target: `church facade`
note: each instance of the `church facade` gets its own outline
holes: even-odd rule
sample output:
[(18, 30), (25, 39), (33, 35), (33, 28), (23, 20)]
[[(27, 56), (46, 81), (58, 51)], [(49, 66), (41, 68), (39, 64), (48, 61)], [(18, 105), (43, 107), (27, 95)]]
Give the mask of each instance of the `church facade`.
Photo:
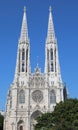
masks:
[(34, 130), (34, 126), (36, 122), (35, 119), (36, 117), (42, 113), (51, 112), (54, 110), (55, 105), (61, 101), (64, 101), (66, 95), (64, 92), (64, 90), (65, 88), (61, 78), (60, 68), (59, 61), (58, 50), (57, 41), (55, 35), (53, 22), (52, 15), (51, 7), (50, 7), (48, 24), (48, 28), (46, 41), (45, 46), (45, 60), (44, 73), (42, 73), (38, 65), (37, 66), (34, 73), (31, 73), (30, 56), (30, 43), (28, 35), (28, 31), (26, 14), (26, 10), (24, 7), (24, 12), (21, 31), (19, 42), (18, 45), (17, 57), (16, 62), (16, 66), (14, 78), (13, 82), (10, 86), (10, 88), (8, 92), (7, 99), (5, 115), (4, 122), (4, 130)]

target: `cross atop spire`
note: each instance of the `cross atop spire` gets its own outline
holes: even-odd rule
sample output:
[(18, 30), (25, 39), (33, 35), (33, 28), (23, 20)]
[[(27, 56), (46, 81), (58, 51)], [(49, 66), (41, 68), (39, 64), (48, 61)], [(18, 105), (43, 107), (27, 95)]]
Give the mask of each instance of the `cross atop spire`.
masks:
[(29, 41), (28, 36), (28, 29), (27, 25), (26, 12), (26, 7), (24, 7), (24, 12), (22, 24), (20, 37), (20, 42), (27, 41), (28, 42)]
[(24, 5), (24, 12), (26, 12), (26, 7)]
[(47, 42), (49, 42), (55, 39), (55, 35), (53, 22), (52, 15), (52, 9), (50, 5), (49, 9), (50, 13), (49, 11), (49, 16), (48, 27), (47, 38)]
[(52, 7), (50, 5), (49, 9), (50, 13), (52, 11)]

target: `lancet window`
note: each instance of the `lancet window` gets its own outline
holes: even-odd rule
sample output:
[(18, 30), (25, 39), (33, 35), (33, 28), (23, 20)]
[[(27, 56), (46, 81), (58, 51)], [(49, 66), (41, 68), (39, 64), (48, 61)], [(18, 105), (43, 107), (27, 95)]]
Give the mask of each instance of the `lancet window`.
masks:
[(25, 51), (26, 50), (22, 49), (22, 60), (26, 59), (25, 58)]
[(19, 73), (20, 71), (20, 49), (19, 51)]
[(56, 47), (54, 52), (55, 56), (55, 73), (56, 71)]
[(28, 57), (28, 48), (26, 51), (26, 71), (27, 73), (27, 69)]
[(22, 64), (22, 72), (24, 72), (25, 68), (25, 64), (23, 62)]
[(56, 102), (56, 95), (54, 90), (53, 89), (50, 93), (50, 102), (51, 104), (55, 104)]
[(50, 71), (49, 62), (49, 50), (47, 48), (47, 63), (48, 73)]
[(19, 94), (19, 103), (23, 104), (24, 102), (25, 104), (25, 95), (24, 90), (21, 90)]
[(50, 54), (51, 60), (53, 60), (53, 49), (51, 47)]
[(51, 71), (53, 72), (54, 71), (53, 62), (51, 64)]
[(12, 97), (10, 100), (10, 109), (12, 106)]

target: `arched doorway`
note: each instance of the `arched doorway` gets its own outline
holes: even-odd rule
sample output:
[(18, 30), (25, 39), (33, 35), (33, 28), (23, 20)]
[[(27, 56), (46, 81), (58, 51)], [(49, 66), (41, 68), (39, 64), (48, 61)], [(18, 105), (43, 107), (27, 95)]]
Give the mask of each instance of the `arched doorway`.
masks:
[(23, 126), (20, 126), (20, 130), (23, 130)]
[(42, 112), (38, 110), (34, 112), (33, 113), (31, 116), (31, 123), (30, 130), (34, 130), (34, 127), (36, 123), (37, 123), (35, 119), (40, 115), (42, 114)]
[(17, 127), (18, 129), (16, 130), (24, 130), (23, 126), (24, 128), (24, 124), (23, 120), (19, 120), (18, 125), (17, 123)]

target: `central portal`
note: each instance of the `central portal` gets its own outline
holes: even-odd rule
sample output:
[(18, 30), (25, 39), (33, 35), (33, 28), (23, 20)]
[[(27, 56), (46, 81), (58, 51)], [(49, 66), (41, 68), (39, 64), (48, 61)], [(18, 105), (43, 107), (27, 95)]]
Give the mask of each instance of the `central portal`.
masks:
[(42, 114), (42, 112), (38, 110), (34, 112), (33, 113), (31, 116), (31, 123), (30, 130), (34, 130), (34, 127), (36, 124), (37, 123), (35, 119), (40, 115)]

